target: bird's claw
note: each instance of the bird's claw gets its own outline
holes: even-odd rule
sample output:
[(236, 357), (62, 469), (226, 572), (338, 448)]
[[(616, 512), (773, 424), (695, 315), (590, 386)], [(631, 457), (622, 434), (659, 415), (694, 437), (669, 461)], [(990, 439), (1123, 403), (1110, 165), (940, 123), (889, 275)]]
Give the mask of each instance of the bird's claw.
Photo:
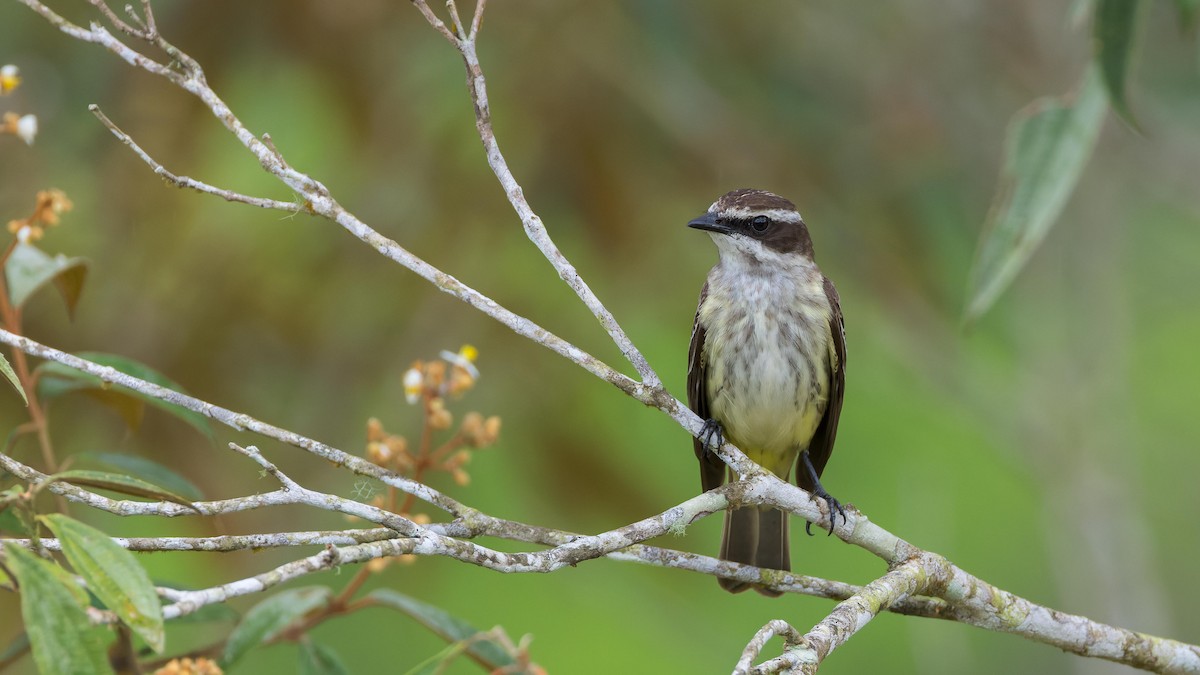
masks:
[(725, 443), (723, 428), (720, 422), (712, 417), (705, 420), (699, 438), (706, 450), (710, 451), (720, 447)]
[[(847, 521), (847, 517), (841, 502), (824, 490), (820, 488), (814, 492), (814, 496), (825, 501), (829, 511), (830, 524), (827, 536), (831, 536), (836, 526), (836, 517), (840, 514), (843, 520), (844, 525)], [(811, 530), (812, 523), (806, 521), (805, 526), (806, 532), (809, 536), (813, 536)]]

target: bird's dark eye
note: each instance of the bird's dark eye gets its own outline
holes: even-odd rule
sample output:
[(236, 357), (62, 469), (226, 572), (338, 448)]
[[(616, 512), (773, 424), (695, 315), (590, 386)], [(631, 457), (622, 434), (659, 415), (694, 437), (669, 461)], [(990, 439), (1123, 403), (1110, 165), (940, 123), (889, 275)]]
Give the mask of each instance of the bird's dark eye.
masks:
[(753, 230), (760, 233), (766, 231), (771, 222), (770, 217), (763, 215), (758, 215), (751, 220), (751, 226)]

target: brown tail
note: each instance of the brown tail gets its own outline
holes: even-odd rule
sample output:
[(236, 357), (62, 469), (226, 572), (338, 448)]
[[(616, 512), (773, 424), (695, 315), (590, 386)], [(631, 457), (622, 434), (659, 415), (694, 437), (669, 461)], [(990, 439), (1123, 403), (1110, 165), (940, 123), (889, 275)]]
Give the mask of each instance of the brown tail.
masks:
[[(766, 568), (790, 571), (789, 541), (786, 514), (776, 509), (760, 509), (752, 507), (727, 511), (720, 553), (721, 559)], [(778, 597), (781, 593), (756, 584), (751, 584), (728, 579), (718, 579), (720, 586), (729, 592), (737, 593), (753, 587), (755, 591), (770, 597)]]

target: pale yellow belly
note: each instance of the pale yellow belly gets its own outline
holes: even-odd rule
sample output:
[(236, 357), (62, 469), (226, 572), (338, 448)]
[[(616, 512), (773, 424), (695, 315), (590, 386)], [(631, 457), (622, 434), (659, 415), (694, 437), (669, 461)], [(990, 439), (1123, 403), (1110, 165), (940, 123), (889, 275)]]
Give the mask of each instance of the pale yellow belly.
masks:
[[(763, 305), (711, 295), (701, 307), (700, 319), (706, 329), (705, 354), (710, 412), (722, 425), (727, 439), (743, 450), (749, 458), (786, 479), (800, 451), (807, 448), (826, 409), (829, 389), (829, 355), (831, 340), (828, 304), (807, 296), (808, 302), (792, 302), (790, 298), (768, 297)], [(785, 302), (797, 308), (790, 312), (780, 310)], [(823, 290), (818, 299), (825, 301)]]

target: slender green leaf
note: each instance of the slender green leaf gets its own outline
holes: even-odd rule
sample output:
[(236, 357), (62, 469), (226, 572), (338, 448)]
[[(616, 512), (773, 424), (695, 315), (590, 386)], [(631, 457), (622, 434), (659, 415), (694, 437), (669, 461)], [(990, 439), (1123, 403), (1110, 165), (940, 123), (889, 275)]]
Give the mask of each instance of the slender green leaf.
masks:
[(304, 587), (281, 592), (259, 603), (248, 611), (241, 622), (228, 637), (222, 662), (225, 667), (234, 663), (254, 647), (275, 637), (294, 621), (311, 611), (328, 603), (331, 597), (331, 590), (325, 587)]
[(1130, 108), (1127, 96), (1128, 76), (1135, 51), (1137, 38), (1147, 4), (1144, 0), (1097, 0), (1093, 20), (1094, 59), (1100, 69), (1111, 106), (1125, 122), (1135, 129), (1139, 128)]
[[(148, 404), (166, 412), (188, 423), (211, 440), (213, 436), (211, 425), (203, 415), (156, 398), (122, 387), (109, 384), (94, 376), (55, 362), (46, 362), (39, 367), (38, 396), (42, 401), (74, 391), (83, 391), (96, 395), (99, 400), (117, 408), (134, 429), (141, 414), (122, 409), (108, 397), (96, 394), (117, 394), (128, 404), (129, 399), (135, 402)], [(183, 394), (183, 388), (159, 372), (135, 360), (120, 356), (96, 352), (79, 352), (76, 356)]]
[(18, 392), (26, 406), (28, 406), (28, 399), (19, 379), (6, 358), (0, 353), (0, 371), (13, 387)]
[[(436, 634), (449, 641), (454, 642), (468, 640), (482, 632), (470, 624), (436, 607), (390, 589), (377, 589), (367, 596), (384, 606), (399, 610), (413, 618)], [(468, 654), (486, 668), (494, 670), (515, 663), (514, 658), (498, 644), (488, 639), (471, 643), (465, 648)]]
[(328, 647), (306, 640), (301, 645), (299, 656), (299, 667), (298, 672), (302, 675), (346, 675), (350, 672), (337, 654)]
[(64, 554), (76, 572), (86, 580), (89, 588), (97, 597), (156, 652), (161, 653), (164, 647), (164, 635), (162, 607), (150, 578), (133, 554), (121, 547), (102, 531), (61, 514), (51, 514), (41, 518), (59, 539)]
[(87, 261), (82, 258), (69, 258), (61, 254), (52, 257), (31, 244), (18, 244), (14, 248), (5, 266), (11, 303), (16, 307), (20, 307), (38, 290), (50, 282), (54, 281), (67, 307), (69, 316), (73, 315), (87, 275)]
[(1060, 214), (1077, 183), (1098, 138), (1106, 110), (1103, 88), (1095, 68), (1089, 70), (1073, 100), (1049, 98), (1038, 100), (1015, 116), (1009, 129), (1000, 184), (985, 226), (971, 274), (965, 318), (969, 322), (984, 314), (1016, 276), (1043, 240)]
[(89, 470), (77, 469), (50, 475), (42, 482), (42, 486), (55, 482), (63, 482), (78, 486), (90, 487), (114, 491), (119, 493), (147, 498), (159, 501), (167, 501), (195, 509), (190, 501), (183, 497), (140, 479), (122, 474)]
[(84, 464), (97, 466), (103, 469), (115, 470), (163, 488), (167, 492), (180, 496), (192, 502), (204, 500), (203, 492), (180, 474), (150, 459), (135, 455), (117, 453), (85, 452), (73, 455), (77, 461)]
[(105, 631), (91, 627), (84, 611), (86, 596), (61, 568), (41, 559), (22, 547), (10, 543), (5, 546), (8, 562), (20, 585), (22, 616), (38, 670), (43, 673), (67, 673), (83, 675), (111, 673), (105, 650)]

